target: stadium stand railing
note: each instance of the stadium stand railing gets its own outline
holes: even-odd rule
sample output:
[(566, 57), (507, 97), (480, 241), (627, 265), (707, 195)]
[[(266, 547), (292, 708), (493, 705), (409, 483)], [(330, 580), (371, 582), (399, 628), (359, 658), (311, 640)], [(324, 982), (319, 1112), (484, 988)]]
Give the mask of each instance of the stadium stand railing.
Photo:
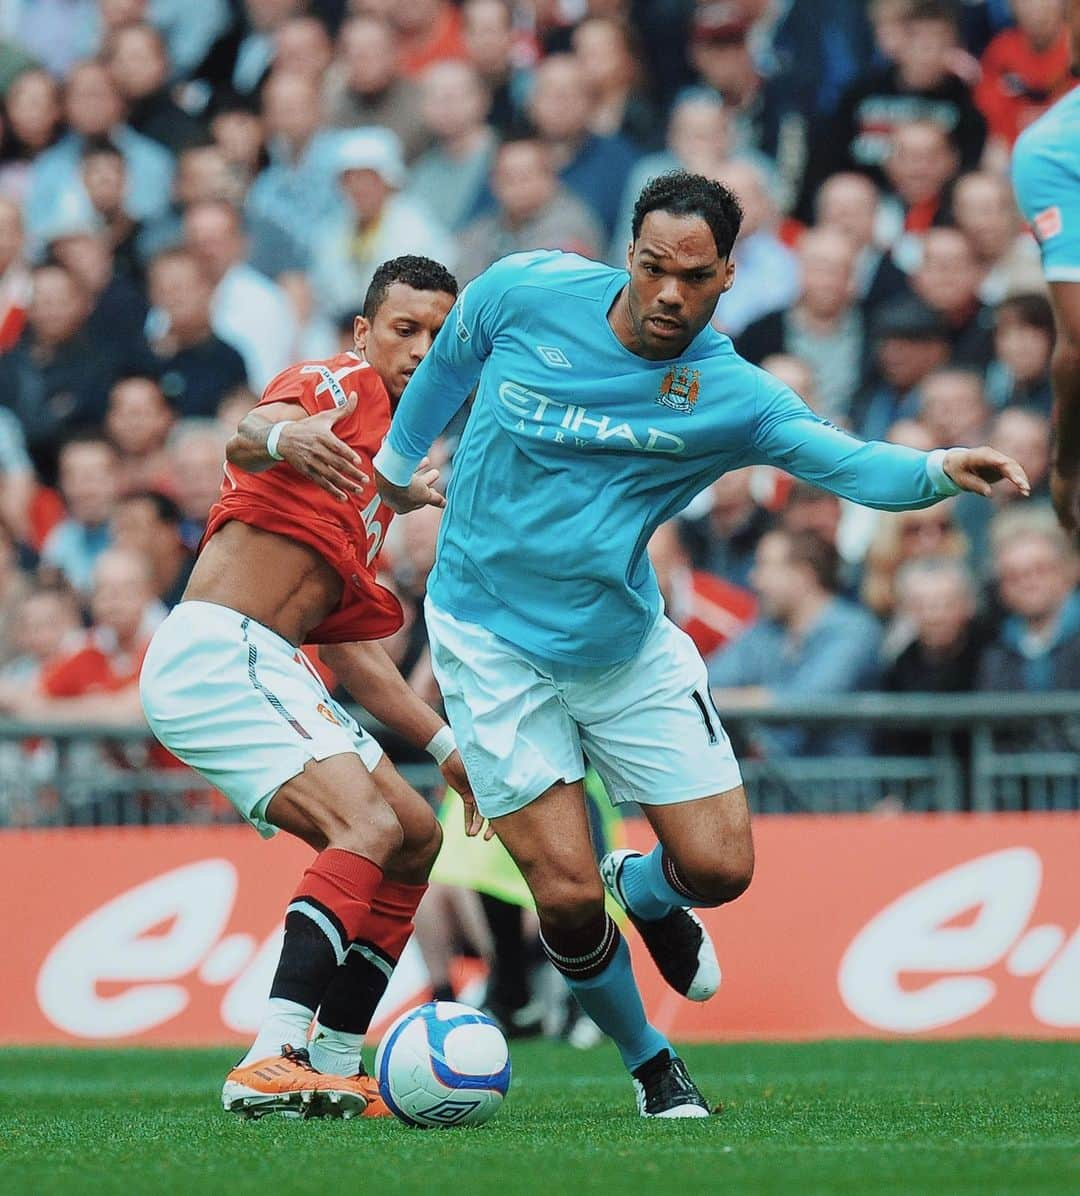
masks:
[[(740, 758), (752, 806), (761, 813), (841, 813), (893, 808), (917, 811), (1003, 811), (1080, 809), (1080, 692), (1037, 695), (918, 695), (864, 694), (773, 704), (760, 710), (719, 710)], [(0, 828), (230, 823), (238, 819), (227, 802), (187, 769), (153, 767), (149, 755), (152, 742), (145, 728), (93, 728), (1, 721), (0, 726)], [(773, 728), (794, 728), (809, 732), (843, 732), (863, 742), (864, 750), (855, 754), (787, 756), (757, 747)], [(900, 731), (925, 735), (927, 751), (912, 755), (882, 754), (873, 750), (877, 737)], [(437, 797), (442, 779), (432, 764), (402, 763), (399, 768), (421, 791)], [(354, 711), (378, 735), (381, 730), (362, 712)]]

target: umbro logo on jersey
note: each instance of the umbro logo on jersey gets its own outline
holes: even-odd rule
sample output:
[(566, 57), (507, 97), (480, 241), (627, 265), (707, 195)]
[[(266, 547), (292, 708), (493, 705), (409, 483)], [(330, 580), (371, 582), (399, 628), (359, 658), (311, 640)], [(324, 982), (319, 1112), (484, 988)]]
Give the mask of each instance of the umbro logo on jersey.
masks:
[(693, 412), (700, 392), (700, 371), (683, 366), (670, 368), (661, 382), (656, 402), (677, 411), (689, 414)]
[(571, 363), (562, 350), (556, 347), (540, 345), (535, 345), (535, 350), (545, 364), (555, 368), (573, 369)]

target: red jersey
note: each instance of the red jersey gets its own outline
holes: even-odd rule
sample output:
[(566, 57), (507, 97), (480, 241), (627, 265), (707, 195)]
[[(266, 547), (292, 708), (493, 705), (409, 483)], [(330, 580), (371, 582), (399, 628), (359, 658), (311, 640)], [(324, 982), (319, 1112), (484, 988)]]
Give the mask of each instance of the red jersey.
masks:
[(1053, 44), (1044, 51), (1036, 51), (1021, 30), (1013, 28), (1000, 32), (990, 43), (981, 59), (982, 77), (974, 93), (974, 100), (986, 119), (991, 133), (1011, 146), (1022, 131), (1076, 84), (1069, 74), (1069, 49), (1067, 32), (1064, 28)]
[(395, 595), (377, 582), (377, 557), (393, 514), (380, 500), (375, 486), (372, 460), (390, 427), (391, 411), (388, 393), (375, 371), (356, 354), (350, 351), (324, 361), (306, 361), (287, 368), (270, 382), (257, 406), (280, 402), (299, 403), (309, 415), (346, 405), (351, 391), (358, 395), (357, 409), (334, 424), (334, 433), (361, 457), (361, 467), (370, 477), (361, 494), (350, 494), (346, 503), (339, 500), (283, 462), (257, 474), (226, 466), (221, 495), (209, 514), (203, 545), (230, 519), (305, 543), (318, 552), (343, 578), (344, 588), (339, 607), (306, 637), (308, 643), (333, 643), (383, 639), (401, 628), (404, 616)]

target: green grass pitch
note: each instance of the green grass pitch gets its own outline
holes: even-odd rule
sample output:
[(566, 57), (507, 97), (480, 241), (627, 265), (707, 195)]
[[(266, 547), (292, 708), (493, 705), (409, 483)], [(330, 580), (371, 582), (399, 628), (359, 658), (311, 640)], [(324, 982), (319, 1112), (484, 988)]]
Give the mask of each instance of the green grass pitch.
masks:
[(684, 1055), (700, 1087), (725, 1110), (707, 1121), (643, 1123), (634, 1114), (631, 1090), (609, 1046), (582, 1053), (557, 1043), (513, 1045), (514, 1080), (507, 1103), (492, 1124), (476, 1129), (416, 1131), (389, 1121), (295, 1122), (272, 1118), (246, 1124), (220, 1110), (218, 1091), (233, 1051), (197, 1051), (12, 1049), (0, 1051), (0, 1191), (6, 1193), (243, 1194), (343, 1196), (517, 1196), (521, 1193), (613, 1193), (868, 1196), (926, 1193), (936, 1196), (1080, 1193), (1080, 1044), (965, 1041), (948, 1043), (833, 1042), (798, 1045), (687, 1046)]

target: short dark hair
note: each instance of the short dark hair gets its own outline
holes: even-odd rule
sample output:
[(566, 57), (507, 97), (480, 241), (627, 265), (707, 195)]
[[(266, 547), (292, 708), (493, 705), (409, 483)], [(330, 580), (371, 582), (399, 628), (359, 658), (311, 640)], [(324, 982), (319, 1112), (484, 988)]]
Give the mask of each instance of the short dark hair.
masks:
[(390, 287), (395, 283), (402, 283), (416, 290), (443, 292), (456, 298), (458, 291), (457, 281), (445, 266), (430, 258), (417, 255), (402, 255), (382, 263), (376, 270), (365, 296), (362, 313), (366, 319), (373, 320), (386, 298)]
[(1043, 333), (1052, 340), (1055, 334), (1055, 328), (1053, 311), (1047, 298), (1043, 294), (1036, 292), (1023, 292), (1005, 298), (999, 305), (995, 314), (995, 322), (997, 327), (1010, 323), (1034, 328)]
[(179, 505), (169, 496), (161, 491), (150, 489), (131, 491), (118, 499), (117, 506), (133, 502), (149, 502), (154, 508), (158, 521), (170, 526), (177, 527), (182, 523), (183, 515)]
[(105, 134), (87, 138), (82, 148), (80, 156), (83, 161), (93, 156), (106, 155), (117, 158), (126, 164), (122, 150), (110, 136)]
[(713, 235), (719, 257), (726, 258), (730, 255), (743, 218), (742, 206), (733, 192), (722, 184), (703, 176), (683, 171), (671, 171), (650, 180), (641, 191), (634, 207), (632, 225), (632, 238), (635, 242), (639, 237), (644, 219), (652, 211), (663, 211), (676, 216), (698, 216), (705, 220)]
[(959, 27), (960, 19), (956, 4), (949, 0), (911, 0), (908, 9), (903, 19), (907, 21), (932, 21), (948, 24), (956, 31)]
[(787, 542), (789, 563), (803, 565), (810, 569), (822, 589), (834, 595), (839, 589), (840, 557), (836, 547), (816, 532), (809, 530), (794, 531), (782, 529), (773, 534), (782, 535)]

